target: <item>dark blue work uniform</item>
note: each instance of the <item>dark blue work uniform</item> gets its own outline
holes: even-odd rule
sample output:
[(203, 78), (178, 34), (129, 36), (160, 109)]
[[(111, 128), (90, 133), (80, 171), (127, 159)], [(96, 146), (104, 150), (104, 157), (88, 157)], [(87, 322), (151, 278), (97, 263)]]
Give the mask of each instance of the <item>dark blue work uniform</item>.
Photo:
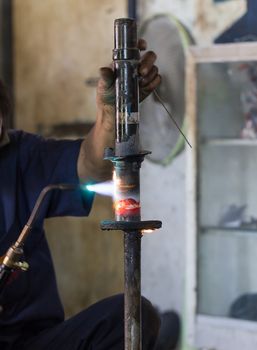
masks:
[[(64, 315), (57, 289), (55, 276), (51, 257), (43, 229), (43, 218), (68, 215), (79, 216), (88, 215), (94, 197), (88, 192), (55, 190), (47, 195), (34, 228), (26, 242), (24, 251), (26, 260), (30, 266), (28, 271), (14, 276), (12, 281), (6, 286), (0, 298), (0, 350), (11, 350), (98, 349), (123, 349), (123, 296), (117, 296), (106, 299), (92, 306), (69, 320), (64, 321)], [(77, 173), (77, 162), (81, 141), (58, 140), (46, 140), (38, 136), (18, 131), (11, 131), (9, 135), (11, 142), (0, 149), (0, 256), (4, 254), (10, 245), (15, 242), (23, 227), (26, 223), (41, 190), (49, 184), (66, 183), (78, 184), (79, 180)], [(155, 314), (149, 302), (143, 299), (143, 314), (145, 314), (145, 325), (149, 323), (147, 334), (144, 338), (144, 349), (152, 349), (158, 328), (158, 322)]]

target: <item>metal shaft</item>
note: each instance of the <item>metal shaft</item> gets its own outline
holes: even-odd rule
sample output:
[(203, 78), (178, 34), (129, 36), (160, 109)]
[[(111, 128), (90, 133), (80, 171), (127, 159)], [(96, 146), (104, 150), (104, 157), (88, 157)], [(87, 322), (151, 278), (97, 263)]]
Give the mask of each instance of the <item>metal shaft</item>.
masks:
[(138, 231), (133, 231), (131, 232), (124, 232), (124, 277), (125, 289), (124, 293), (125, 299), (125, 308), (124, 312), (125, 326), (125, 350), (138, 350), (142, 348), (141, 319), (141, 233)]
[[(115, 216), (117, 221), (136, 222), (141, 220), (140, 195), (140, 168), (143, 158), (140, 154), (139, 133), (139, 119), (138, 66), (140, 55), (137, 45), (137, 30), (136, 21), (128, 18), (114, 20), (114, 42), (113, 59), (116, 76), (116, 129), (115, 158), (114, 163), (116, 191), (115, 196)], [(124, 231), (124, 272), (125, 282), (124, 295), (125, 301), (124, 320), (125, 342), (125, 350), (141, 350), (141, 344), (142, 340), (141, 333), (141, 232), (133, 230)]]

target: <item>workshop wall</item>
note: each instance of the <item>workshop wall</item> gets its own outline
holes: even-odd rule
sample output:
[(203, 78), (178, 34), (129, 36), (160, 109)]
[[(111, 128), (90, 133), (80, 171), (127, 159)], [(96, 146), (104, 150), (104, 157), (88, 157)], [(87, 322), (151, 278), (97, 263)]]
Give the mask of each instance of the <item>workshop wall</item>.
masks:
[[(5, 9), (2, 1), (0, 1), (0, 54), (0, 75), (1, 79), (4, 79), (5, 75), (4, 70), (5, 72), (6, 58), (4, 52), (4, 50), (6, 42), (4, 33), (5, 25), (4, 21), (5, 13)], [(8, 37), (8, 34), (7, 35)]]
[[(81, 130), (87, 130), (95, 119), (95, 90), (99, 67), (110, 64), (112, 58), (113, 38), (113, 19), (125, 16), (126, 5), (125, 0), (104, 0), (100, 2), (92, 0), (46, 0), (42, 1), (26, 0), (14, 0), (14, 43), (15, 97), (16, 113), (15, 126), (31, 132), (39, 132), (44, 135), (73, 136), (81, 136)], [(67, 315), (71, 315), (100, 298), (123, 291), (123, 255), (122, 236), (119, 232), (103, 233), (99, 228), (100, 220), (113, 218), (111, 199), (97, 197), (90, 218), (77, 219), (73, 218), (51, 219), (46, 222), (47, 234), (56, 268), (59, 287)]]
[[(185, 183), (186, 173), (185, 166), (186, 160), (184, 151), (171, 162), (171, 164), (166, 167), (152, 163), (148, 160), (143, 163), (141, 175), (142, 203), (142, 214), (145, 219), (160, 219), (163, 223), (162, 229), (152, 234), (145, 235), (142, 245), (142, 293), (162, 310), (174, 309), (181, 313), (183, 312), (185, 263), (185, 222), (186, 214)], [(199, 45), (208, 45), (212, 43), (214, 38), (222, 32), (244, 13), (246, 8), (246, 0), (233, 0), (217, 3), (212, 0), (141, 0), (139, 13), (141, 23), (159, 13), (173, 14), (186, 25)], [(167, 56), (167, 66), (171, 60)], [(163, 142), (160, 137), (159, 143)]]
[[(0, 48), (1, 52), (0, 59), (0, 77), (2, 78), (4, 74), (4, 68), (3, 70), (4, 62), (4, 58), (2, 53), (3, 51), (4, 43), (3, 30), (1, 30), (0, 33)], [(2, 7), (0, 2), (0, 21), (1, 21), (0, 23), (2, 23), (3, 15), (4, 17), (3, 10), (3, 5)]]
[(140, 20), (141, 22), (157, 13), (170, 13), (176, 16), (182, 23), (188, 27), (199, 45), (204, 45), (212, 43), (215, 37), (229, 26), (233, 21), (241, 16), (245, 12), (246, 6), (246, 0), (229, 0), (222, 2), (216, 2), (213, 0), (175, 0), (171, 1), (163, 0), (139, 0), (139, 8)]
[(32, 131), (36, 131), (41, 127), (53, 123), (77, 121), (95, 121), (95, 88), (99, 67), (110, 63), (112, 58), (113, 38), (113, 19), (124, 15), (125, 9), (125, 1), (111, 0), (102, 0), (99, 7), (99, 2), (80, 0), (75, 2), (71, 0), (36, 1), (30, 0), (19, 1), (15, 0), (14, 15), (15, 37), (15, 68), (16, 90), (16, 103), (17, 113), (16, 126)]
[[(13, 69), (12, 62), (12, 39), (11, 41), (12, 33), (12, 23), (11, 18), (12, 4), (8, 1), (0, 0), (0, 77), (9, 90), (10, 95), (12, 91), (12, 73)], [(12, 115), (7, 122), (8, 126), (12, 125)]]

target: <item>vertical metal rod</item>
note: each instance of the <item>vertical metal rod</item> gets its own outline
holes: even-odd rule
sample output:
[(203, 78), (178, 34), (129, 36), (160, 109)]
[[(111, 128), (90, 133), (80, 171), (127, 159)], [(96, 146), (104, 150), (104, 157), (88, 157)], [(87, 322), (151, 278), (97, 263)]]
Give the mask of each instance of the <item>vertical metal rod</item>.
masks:
[[(114, 25), (114, 39), (113, 62), (116, 77), (115, 82), (115, 106), (116, 122), (115, 127), (116, 131), (115, 136), (115, 150), (107, 149), (105, 159), (111, 160), (114, 164), (114, 177), (115, 191), (114, 196), (115, 222), (111, 224), (107, 222), (102, 224), (102, 229), (121, 229), (124, 233), (124, 329), (125, 339), (124, 350), (142, 350), (142, 329), (141, 306), (141, 233), (146, 222), (141, 221), (140, 186), (140, 168), (145, 155), (149, 152), (140, 150), (139, 133), (139, 98), (138, 75), (138, 66), (140, 58), (140, 54), (137, 44), (137, 27), (135, 19), (127, 18), (120, 18), (115, 20)], [(161, 222), (156, 221), (150, 225), (153, 229), (161, 227)]]
[[(141, 350), (141, 263), (141, 231), (124, 231), (124, 304), (125, 302), (124, 317), (125, 350)], [(134, 161), (124, 160), (116, 161), (114, 165), (117, 185), (114, 204), (115, 208), (116, 221), (137, 222), (141, 221), (140, 208), (140, 200), (139, 191), (140, 193), (139, 174), (141, 161), (141, 157), (138, 157), (138, 159)]]
[(128, 0), (128, 17), (131, 18), (138, 20), (137, 19), (137, 0)]
[[(139, 119), (138, 106), (139, 102), (138, 83), (138, 67), (140, 55), (137, 45), (137, 28), (135, 20), (128, 18), (114, 20), (114, 42), (113, 59), (116, 76), (116, 130), (115, 157), (117, 157), (114, 162), (116, 191), (115, 198), (115, 216), (117, 221), (126, 221), (133, 222), (141, 220), (140, 211), (140, 167), (142, 160), (140, 154), (139, 131)], [(124, 264), (125, 290), (124, 294), (125, 302), (124, 318), (125, 350), (141, 350), (141, 251), (141, 231), (129, 231), (124, 233)]]
[(152, 229), (161, 227), (161, 221), (148, 222), (141, 220), (140, 187), (140, 168), (145, 155), (149, 152), (140, 150), (139, 133), (139, 100), (138, 67), (140, 58), (140, 54), (137, 44), (137, 28), (135, 19), (127, 18), (121, 19), (116, 19), (114, 23), (114, 41), (113, 60), (116, 78), (115, 81), (115, 94), (116, 101), (115, 108), (116, 118), (115, 149), (107, 149), (105, 153), (105, 159), (111, 160), (114, 164), (114, 177), (115, 191), (114, 196), (115, 222), (103, 222), (101, 227), (108, 230), (113, 229), (123, 230), (124, 234), (124, 327), (125, 340), (124, 350), (142, 350), (142, 333), (141, 300), (141, 231), (145, 228), (149, 227), (149, 222)]
[(125, 328), (125, 350), (142, 350), (141, 319), (141, 232), (124, 232), (124, 268), (125, 290), (124, 294), (125, 298), (125, 308), (124, 312)]

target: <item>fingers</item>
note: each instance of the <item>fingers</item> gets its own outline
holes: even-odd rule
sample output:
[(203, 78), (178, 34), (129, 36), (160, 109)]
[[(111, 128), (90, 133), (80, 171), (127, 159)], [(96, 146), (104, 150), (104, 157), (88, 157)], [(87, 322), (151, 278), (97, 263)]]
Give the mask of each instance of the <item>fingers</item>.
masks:
[(146, 50), (147, 48), (147, 43), (144, 39), (140, 38), (139, 40), (138, 38), (138, 45), (137, 45), (139, 50), (142, 51)]
[(155, 79), (158, 74), (158, 70), (157, 66), (154, 65), (147, 75), (143, 77), (140, 78), (139, 83), (140, 87), (145, 87)]
[(151, 70), (155, 61), (156, 61), (157, 57), (154, 51), (148, 51), (142, 56), (140, 65), (139, 66), (139, 74), (143, 77), (147, 75)]
[(143, 88), (144, 91), (148, 91), (149, 93), (151, 92), (160, 85), (161, 81), (161, 76), (158, 74), (148, 85)]
[(140, 102), (141, 102), (155, 89), (160, 85), (161, 81), (161, 77), (159, 74), (155, 76), (154, 79), (145, 86), (140, 88)]
[(140, 85), (140, 101), (144, 100), (154, 89), (158, 87), (161, 82), (161, 77), (158, 73), (158, 68), (154, 64), (157, 58), (157, 55), (152, 51), (148, 51), (142, 56), (140, 65), (139, 66), (139, 75), (141, 75), (140, 80), (139, 87)]
[[(140, 101), (146, 98), (154, 89), (158, 87), (161, 82), (161, 77), (158, 73), (158, 68), (154, 64), (157, 58), (156, 54), (152, 51), (147, 51), (142, 57), (138, 69), (139, 75), (141, 76), (139, 80), (140, 94)], [(112, 68), (108, 67), (104, 67), (100, 69), (100, 78), (98, 84), (98, 101), (110, 105), (114, 105), (115, 101), (115, 87), (114, 89), (115, 81), (115, 75)], [(139, 39), (138, 44), (138, 49), (142, 50), (146, 49), (146, 41), (142, 39)]]
[(108, 67), (101, 67), (99, 71), (100, 77), (97, 88), (97, 102), (100, 104), (106, 105), (113, 106), (115, 102), (115, 93), (114, 89), (115, 81), (115, 77), (112, 68)]
[[(105, 89), (109, 89), (114, 83), (114, 81), (115, 79), (113, 70), (109, 67), (103, 67), (99, 69), (100, 77), (100, 84), (102, 84)], [(102, 79), (102, 83), (101, 81)]]

